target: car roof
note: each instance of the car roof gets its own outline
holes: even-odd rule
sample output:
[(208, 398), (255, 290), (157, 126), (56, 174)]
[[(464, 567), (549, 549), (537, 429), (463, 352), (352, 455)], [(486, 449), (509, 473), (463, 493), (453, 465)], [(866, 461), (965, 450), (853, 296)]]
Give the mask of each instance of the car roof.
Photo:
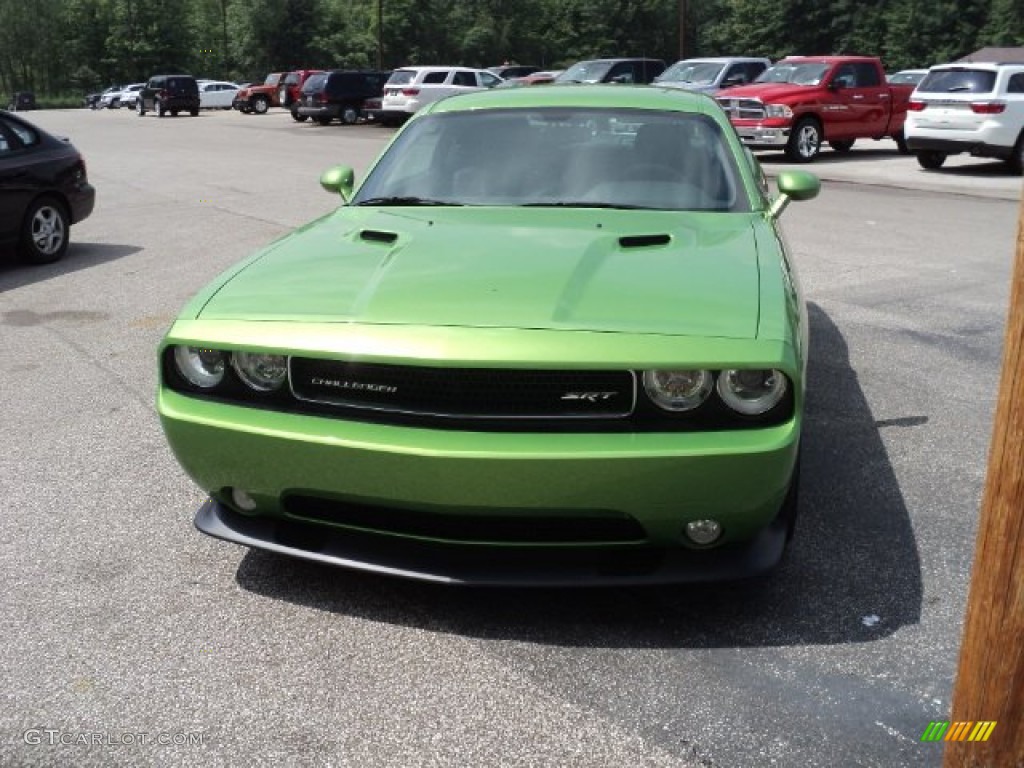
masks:
[(424, 113), (457, 112), (477, 109), (561, 107), (643, 109), (709, 114), (723, 125), (728, 125), (728, 120), (710, 97), (704, 94), (654, 86), (633, 87), (614, 85), (553, 84), (542, 88), (515, 88), (477, 91), (440, 100), (422, 109)]
[(983, 69), (996, 70), (1006, 68), (1024, 68), (1024, 62), (953, 62), (932, 66), (929, 71), (935, 70), (956, 69)]
[(705, 63), (750, 62), (768, 62), (769, 58), (761, 57), (735, 56), (724, 56), (720, 57), (698, 57), (683, 59), (674, 63), (688, 62), (699, 63)]

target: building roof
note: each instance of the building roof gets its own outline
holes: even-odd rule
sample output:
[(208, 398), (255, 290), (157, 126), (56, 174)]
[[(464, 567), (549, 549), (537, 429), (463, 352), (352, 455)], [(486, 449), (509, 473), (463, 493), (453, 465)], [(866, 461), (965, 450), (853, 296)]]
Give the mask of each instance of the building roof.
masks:
[(974, 63), (979, 62), (1016, 63), (1024, 63), (1024, 47), (985, 47), (963, 57), (957, 61)]

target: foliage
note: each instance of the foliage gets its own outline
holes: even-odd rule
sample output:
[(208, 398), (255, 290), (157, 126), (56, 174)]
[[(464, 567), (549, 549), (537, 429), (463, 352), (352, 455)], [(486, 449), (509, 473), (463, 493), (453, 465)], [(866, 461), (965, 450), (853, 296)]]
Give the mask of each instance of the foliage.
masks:
[(925, 66), (955, 59), (985, 46), (1024, 46), (1024, 0), (777, 0), (771, 4), (755, 0), (463, 0), (32, 0), (0, 0), (0, 95), (22, 89), (44, 94), (80, 92), (116, 82), (139, 82), (158, 72), (183, 71), (210, 78), (262, 80), (267, 72), (306, 67), (327, 68), (390, 67), (413, 63), (460, 63), (473, 66), (494, 65), (508, 60), (554, 68), (591, 56), (644, 55), (674, 60), (680, 55), (763, 55), (776, 58), (789, 54), (860, 53), (881, 55), (888, 69)]

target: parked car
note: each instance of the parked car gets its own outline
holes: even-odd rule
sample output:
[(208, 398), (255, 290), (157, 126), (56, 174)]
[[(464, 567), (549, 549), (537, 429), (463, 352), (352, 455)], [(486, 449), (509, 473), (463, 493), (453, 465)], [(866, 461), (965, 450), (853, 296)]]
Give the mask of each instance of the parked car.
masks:
[(233, 101), (240, 89), (237, 85), (231, 82), (223, 81), (204, 80), (198, 82), (200, 102), (200, 109), (231, 109)]
[(117, 97), (118, 108), (122, 108), (136, 109), (137, 103), (139, 93), (145, 85), (145, 83), (139, 83), (126, 86)]
[(354, 124), (363, 116), (364, 104), (367, 99), (381, 97), (385, 83), (391, 75), (391, 71), (354, 71), (336, 70), (311, 76), (303, 86), (300, 101), (293, 106), (299, 120), (311, 118), (322, 125), (327, 125), (336, 119), (347, 125)]
[(386, 83), (382, 100), (381, 122), (385, 124), (398, 124), (424, 106), (447, 96), (494, 87), (503, 80), (488, 70), (448, 66), (414, 66), (395, 70)]
[(382, 96), (367, 98), (363, 103), (362, 112), (363, 117), (366, 122), (371, 122), (380, 123), (382, 108)]
[(265, 114), (272, 107), (279, 106), (279, 89), (288, 73), (284, 72), (272, 72), (266, 77), (263, 83), (241, 88), (235, 96), (232, 103), (233, 108), (246, 114)]
[(753, 82), (771, 63), (768, 58), (745, 57), (714, 57), (686, 59), (676, 62), (655, 78), (652, 84), (664, 87), (672, 87), (711, 93), (719, 90)]
[(912, 86), (887, 83), (881, 63), (877, 57), (857, 56), (796, 56), (782, 59), (763, 72), (754, 83), (729, 89), (717, 97), (744, 143), (750, 148), (783, 150), (790, 161), (802, 163), (815, 160), (825, 140), (837, 152), (849, 152), (857, 139), (893, 137), (901, 151), (905, 151), (904, 126)]
[(123, 90), (124, 86), (122, 85), (112, 85), (102, 91), (88, 94), (84, 97), (83, 104), (86, 107), (94, 109), (98, 109), (100, 100), (106, 95)]
[(886, 75), (886, 79), (888, 83), (893, 84), (912, 85), (916, 86), (924, 77), (928, 71), (927, 69), (907, 69)]
[(7, 108), (11, 111), (29, 111), (37, 108), (35, 96), (34, 92), (24, 91), (20, 91), (13, 94)]
[(304, 69), (290, 72), (282, 79), (278, 88), (278, 102), (280, 106), (290, 110), (293, 118), (301, 122), (297, 110), (296, 105), (300, 98), (303, 86), (313, 75), (321, 74), (323, 70)]
[(134, 107), (138, 92), (146, 83), (140, 83), (123, 86), (121, 89), (102, 93), (95, 107), (101, 109), (103, 108), (116, 109), (120, 108), (126, 100)]
[(491, 72), (504, 80), (525, 77), (540, 71), (540, 67), (532, 65), (510, 64), (504, 64), (486, 68)]
[(637, 58), (611, 58), (580, 61), (565, 70), (555, 78), (555, 83), (591, 83), (649, 84), (666, 69), (665, 62), (659, 59)]
[(345, 203), (333, 213), (295, 231), (215, 280), (184, 308), (160, 345), (157, 408), (174, 456), (208, 496), (195, 518), (199, 531), (247, 546), (351, 568), (445, 583), (512, 584), (644, 583), (740, 577), (769, 568), (780, 559), (796, 519), (808, 344), (806, 311), (777, 220), (787, 202), (817, 195), (818, 180), (802, 170), (778, 173), (779, 197), (770, 198), (759, 167), (720, 111), (705, 94), (599, 85), (477, 91), (427, 104), (399, 132), (359, 186), (350, 167), (331, 167), (320, 180)]
[(53, 136), (8, 111), (0, 110), (0, 245), (16, 244), (20, 257), (32, 263), (41, 264), (58, 260), (67, 251), (71, 226), (91, 215), (95, 201), (95, 190), (88, 181), (85, 163), (81, 155), (70, 142)]
[(911, 96), (905, 129), (907, 145), (923, 168), (933, 170), (940, 168), (950, 154), (968, 153), (975, 156), (1002, 159), (1010, 171), (1017, 174), (1024, 172), (1024, 64), (960, 63), (932, 67)]
[(525, 76), (515, 77), (504, 81), (497, 86), (502, 88), (515, 87), (538, 85), (544, 85), (552, 83), (561, 72), (561, 70), (548, 70), (546, 71), (538, 71)]
[(199, 90), (197, 80), (191, 75), (176, 74), (178, 75), (159, 75), (152, 77), (140, 91), (137, 101), (137, 112), (139, 116), (144, 116), (147, 110), (155, 112), (161, 118), (168, 112), (174, 117), (181, 111), (187, 111), (193, 116), (198, 116), (200, 108)]

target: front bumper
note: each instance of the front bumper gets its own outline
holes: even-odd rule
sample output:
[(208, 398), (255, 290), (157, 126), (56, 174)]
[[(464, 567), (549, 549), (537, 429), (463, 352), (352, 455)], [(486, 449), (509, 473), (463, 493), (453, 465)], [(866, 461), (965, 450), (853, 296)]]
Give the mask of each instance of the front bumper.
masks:
[(240, 514), (210, 498), (199, 508), (194, 521), (196, 528), (207, 535), (233, 543), (319, 563), (395, 577), (455, 585), (556, 587), (577, 586), (616, 586), (719, 581), (753, 577), (772, 569), (784, 554), (787, 536), (787, 521), (779, 517), (744, 545), (707, 550), (642, 546), (567, 548), (545, 547), (496, 548), (401, 539), (385, 539), (363, 531), (334, 529), (282, 518), (260, 518)]
[[(162, 389), (157, 404), (167, 437), (181, 465), (214, 499), (201, 509), (195, 523), (203, 532), (237, 543), (337, 565), (440, 582), (494, 584), (550, 584), (645, 583), (710, 580), (749, 576), (769, 568), (782, 556), (786, 527), (778, 518), (793, 475), (799, 436), (799, 420), (768, 428), (704, 433), (614, 433), (562, 434), (469, 432), (392, 426), (262, 410), (201, 400)], [(564, 522), (601, 516), (636, 521), (639, 536), (588, 542), (572, 536), (540, 543), (487, 536), (490, 522), (518, 517), (522, 526), (551, 514)], [(360, 508), (362, 518), (338, 523), (311, 519), (287, 504), (296, 494)], [(719, 520), (725, 530), (718, 546), (699, 549), (684, 540), (683, 529), (687, 521), (708, 518)], [(453, 511), (472, 522), (473, 534), (451, 536), (427, 523)], [(256, 512), (246, 515), (228, 506), (232, 487), (246, 491), (256, 502)], [(400, 518), (417, 520), (412, 530), (401, 530), (392, 523)]]
[(734, 124), (736, 131), (744, 145), (754, 148), (784, 148), (789, 141), (790, 127), (778, 127), (748, 126)]

